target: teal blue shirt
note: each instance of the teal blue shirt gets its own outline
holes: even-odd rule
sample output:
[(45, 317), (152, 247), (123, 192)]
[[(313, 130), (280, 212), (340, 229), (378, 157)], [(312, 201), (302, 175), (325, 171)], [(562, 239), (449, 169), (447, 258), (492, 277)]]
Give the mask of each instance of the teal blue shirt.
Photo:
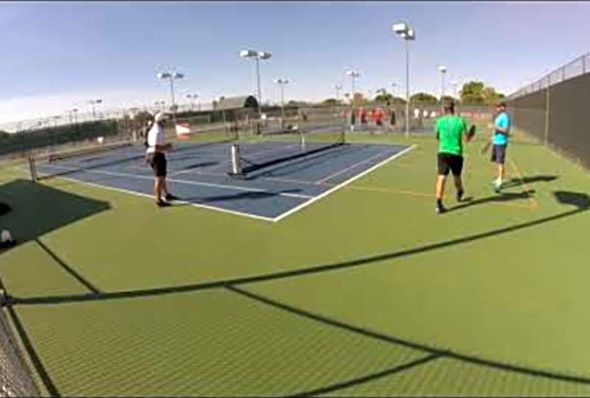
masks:
[(510, 125), (509, 115), (505, 112), (501, 112), (495, 119), (494, 125), (503, 129), (506, 129), (506, 135), (497, 133), (494, 134), (493, 141), (493, 145), (507, 145), (508, 141), (507, 135), (509, 131)]

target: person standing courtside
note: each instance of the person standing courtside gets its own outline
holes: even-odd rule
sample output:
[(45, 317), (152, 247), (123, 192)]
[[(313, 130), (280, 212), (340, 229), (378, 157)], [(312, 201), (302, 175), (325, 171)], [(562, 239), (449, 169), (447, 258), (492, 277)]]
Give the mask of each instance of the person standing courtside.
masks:
[(468, 134), (466, 123), (462, 117), (454, 115), (454, 102), (449, 101), (444, 104), (444, 115), (437, 119), (435, 127), (436, 137), (439, 142), (439, 148), (437, 156), (438, 166), (438, 173), (436, 183), (436, 212), (440, 214), (446, 211), (442, 201), (446, 179), (450, 169), (453, 175), (455, 184), (457, 201), (461, 201), (464, 191), (461, 175), (463, 166), (463, 139), (471, 140), (472, 136)]
[(166, 182), (167, 166), (166, 152), (172, 148), (171, 144), (164, 142), (166, 141), (164, 125), (167, 118), (163, 112), (158, 112), (154, 118), (154, 122), (148, 133), (146, 142), (147, 146), (146, 155), (146, 159), (154, 171), (155, 180), (154, 185), (154, 191), (157, 207), (166, 207), (171, 205), (169, 201), (179, 199), (169, 193)]
[(496, 105), (496, 116), (494, 122), (494, 133), (492, 137), (492, 150), (491, 161), (497, 164), (497, 179), (493, 182), (496, 193), (500, 193), (502, 188), (503, 183), (505, 176), (505, 167), (506, 151), (508, 143), (508, 137), (510, 126), (510, 119), (506, 111), (506, 105), (503, 101)]

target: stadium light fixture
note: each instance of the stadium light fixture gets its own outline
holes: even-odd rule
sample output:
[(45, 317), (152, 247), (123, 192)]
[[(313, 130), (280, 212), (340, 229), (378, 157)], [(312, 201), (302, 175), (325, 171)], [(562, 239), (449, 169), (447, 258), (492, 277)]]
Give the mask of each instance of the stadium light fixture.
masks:
[(260, 69), (259, 62), (262, 58), (262, 60), (266, 60), (270, 59), (272, 55), (270, 52), (253, 50), (247, 49), (239, 52), (240, 57), (245, 58), (252, 58), (255, 60), (257, 80), (257, 87), (258, 105), (259, 117), (263, 113), (261, 112), (262, 100), (261, 88), (260, 79)]
[(176, 125), (176, 108), (174, 94), (174, 80), (180, 79), (184, 78), (184, 74), (175, 71), (173, 72), (163, 72), (157, 73), (156, 77), (161, 80), (168, 80), (170, 84), (171, 102), (171, 108), (173, 113), (173, 117), (174, 125)]
[(403, 39), (404, 39), (405, 43), (406, 55), (406, 104), (405, 115), (406, 133), (406, 137), (409, 137), (409, 118), (410, 98), (409, 79), (410, 81), (409, 64), (409, 47), (408, 42), (411, 40), (415, 40), (416, 35), (414, 29), (410, 27), (407, 22), (399, 22), (393, 24), (392, 27), (393, 32)]
[(346, 75), (350, 77), (351, 79), (351, 91), (352, 95), (351, 100), (351, 107), (354, 103), (355, 87), (355, 79), (359, 77), (360, 77), (361, 73), (357, 70), (351, 70), (353, 69), (346, 71)]

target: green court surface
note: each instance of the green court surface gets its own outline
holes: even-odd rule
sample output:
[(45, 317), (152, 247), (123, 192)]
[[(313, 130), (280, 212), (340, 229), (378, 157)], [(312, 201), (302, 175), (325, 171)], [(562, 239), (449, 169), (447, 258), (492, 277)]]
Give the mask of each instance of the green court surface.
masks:
[(0, 185), (0, 200), (13, 204), (14, 210), (0, 219), (23, 243), (0, 254), (0, 278), (13, 299), (9, 316), (19, 333), (36, 380), (45, 394), (69, 396), (362, 395), (590, 395), (590, 344), (588, 238), (590, 234), (590, 176), (579, 166), (522, 136), (508, 148), (509, 186), (501, 196), (492, 191), (493, 165), (480, 152), (483, 140), (468, 145), (464, 178), (469, 202), (455, 204), (452, 183), (447, 188), (448, 214), (435, 215), (434, 189), (436, 141), (431, 137), (349, 135), (351, 141), (414, 145), (414, 149), (276, 224), (189, 206), (158, 210), (150, 199), (57, 179), (34, 185), (21, 170), (4, 169)]

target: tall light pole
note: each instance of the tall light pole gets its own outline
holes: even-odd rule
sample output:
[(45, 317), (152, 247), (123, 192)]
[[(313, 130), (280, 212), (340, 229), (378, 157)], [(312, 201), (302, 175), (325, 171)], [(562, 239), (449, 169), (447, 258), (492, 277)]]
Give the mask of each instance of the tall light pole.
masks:
[(408, 42), (411, 40), (415, 40), (415, 31), (410, 27), (408, 23), (404, 22), (400, 22), (392, 25), (392, 31), (405, 40), (406, 60), (406, 106), (405, 115), (406, 133), (406, 137), (409, 137), (409, 118), (410, 96), (410, 79), (409, 56), (409, 47)]
[(260, 79), (260, 69), (259, 62), (262, 58), (262, 60), (270, 59), (272, 55), (270, 52), (251, 50), (243, 50), (238, 54), (243, 58), (252, 58), (255, 60), (257, 80), (257, 86), (258, 106), (259, 118), (262, 114), (261, 110), (262, 102), (262, 97)]
[(290, 83), (290, 79), (288, 79), (279, 78), (274, 80), (274, 83), (278, 84), (280, 86), (281, 98), (281, 124), (284, 128), (284, 86)]
[(173, 114), (173, 120), (175, 126), (176, 124), (176, 108), (174, 94), (174, 80), (184, 78), (184, 74), (176, 72), (161, 72), (156, 75), (157, 79), (165, 80), (169, 80), (170, 86), (171, 102), (171, 106)]
[(360, 76), (360, 72), (356, 70), (348, 70), (345, 74), (351, 78), (351, 96), (352, 94), (351, 101), (351, 106), (355, 105), (354, 104), (355, 92), (355, 79), (359, 77)]
[(155, 100), (154, 105), (158, 107), (158, 110), (163, 110), (163, 109), (165, 105), (165, 101), (161, 100), (157, 101), (156, 102)]
[(342, 90), (343, 86), (340, 84), (338, 83), (333, 86), (334, 90), (335, 88), (336, 95), (336, 99), (339, 100), (340, 98), (340, 91)]
[(390, 85), (392, 89), (392, 95), (395, 99), (396, 87), (399, 85), (395, 82), (391, 82)]
[(78, 110), (79, 109), (75, 108), (74, 109), (67, 111), (69, 115), (70, 123), (71, 124), (77, 124), (77, 114)]
[(93, 99), (87, 102), (92, 106), (92, 113), (93, 119), (95, 122), (96, 118), (95, 106), (102, 103), (103, 100), (101, 99)]
[[(199, 97), (199, 95), (195, 93), (194, 94), (188, 93), (190, 94), (186, 94), (186, 98), (188, 98), (191, 102), (191, 110), (194, 111), (194, 103)], [(199, 103), (199, 107), (200, 108), (200, 105)], [(199, 111), (201, 110), (199, 109)]]
[(445, 77), (447, 70), (446, 66), (442, 66), (442, 65), (438, 67), (438, 69), (441, 74), (441, 104), (442, 104), (445, 94)]

